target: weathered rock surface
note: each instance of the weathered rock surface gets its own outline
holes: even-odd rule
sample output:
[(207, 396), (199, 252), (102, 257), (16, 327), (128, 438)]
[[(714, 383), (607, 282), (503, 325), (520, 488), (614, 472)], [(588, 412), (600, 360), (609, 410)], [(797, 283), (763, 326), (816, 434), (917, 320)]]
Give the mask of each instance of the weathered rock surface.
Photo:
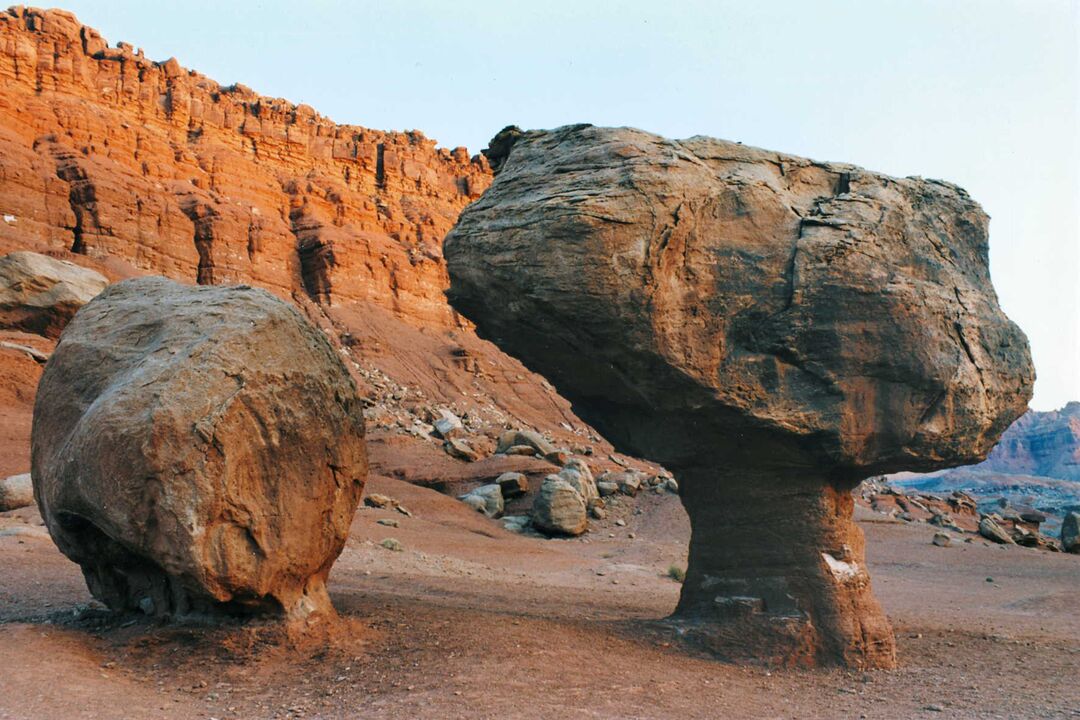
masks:
[(1003, 544), (1013, 544), (1013, 539), (1001, 526), (995, 519), (987, 516), (980, 519), (978, 527), (979, 534), (983, 537), (996, 543)]
[(532, 525), (548, 534), (579, 535), (587, 529), (587, 507), (585, 499), (570, 483), (556, 475), (549, 475), (543, 482), (532, 506)]
[(0, 511), (8, 511), (32, 505), (34, 501), (31, 477), (30, 473), (25, 473), (0, 479)]
[(464, 502), (488, 517), (495, 518), (502, 514), (504, 507), (503, 493), (499, 484), (493, 483), (478, 487), (458, 498)]
[(0, 257), (0, 327), (38, 334), (55, 339), (77, 311), (106, 287), (108, 280), (101, 274), (68, 262), (27, 251), (16, 251)]
[(293, 619), (332, 610), (325, 588), (327, 574), (343, 546), (368, 473), (362, 407), (351, 378), (328, 341), (293, 308), (264, 291), (244, 286), (192, 288), (161, 278), (140, 278), (113, 285), (80, 311), (66, 329), (42, 377), (36, 401), (32, 440), (32, 475), (42, 516), (61, 551), (81, 566), (92, 594), (113, 608), (139, 609), (152, 615), (175, 616), (195, 612), (282, 613)]
[(987, 217), (962, 189), (936, 180), (890, 178), (849, 165), (826, 164), (706, 138), (673, 141), (635, 130), (577, 126), (525, 133), (513, 143), (491, 188), (464, 212), (444, 245), (452, 282), (450, 301), (487, 336), (546, 376), (621, 451), (646, 457), (674, 471), (693, 526), (690, 561), (676, 616), (720, 654), (779, 662), (891, 666), (895, 661), (892, 630), (871, 592), (861, 533), (851, 521), (853, 485), (867, 475), (900, 470), (926, 470), (980, 460), (1027, 405), (1034, 377), (1025, 336), (1000, 312), (987, 270)]
[(1061, 535), (1061, 539), (1062, 549), (1066, 552), (1080, 554), (1080, 513), (1076, 512), (1071, 512), (1066, 515), (1062, 524)]

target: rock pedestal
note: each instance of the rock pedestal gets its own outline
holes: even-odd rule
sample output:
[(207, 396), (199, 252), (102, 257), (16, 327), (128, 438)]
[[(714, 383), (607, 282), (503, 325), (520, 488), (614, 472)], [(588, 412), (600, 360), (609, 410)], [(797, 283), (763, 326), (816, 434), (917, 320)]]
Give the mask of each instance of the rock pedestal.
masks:
[(888, 667), (894, 663), (892, 632), (870, 591), (859, 531), (851, 523), (850, 489), (866, 476), (902, 470), (924, 471), (980, 461), (1026, 406), (1035, 379), (1025, 336), (1000, 310), (988, 274), (987, 216), (960, 187), (934, 180), (886, 177), (851, 165), (827, 164), (703, 137), (674, 141), (636, 130), (578, 125), (547, 131), (503, 131), (494, 150), (499, 174), (485, 194), (466, 209), (445, 242), (453, 306), (477, 324), (478, 331), (549, 379), (580, 414), (622, 451), (655, 460), (676, 473), (693, 530), (687, 581), (674, 619), (723, 656), (786, 663)]

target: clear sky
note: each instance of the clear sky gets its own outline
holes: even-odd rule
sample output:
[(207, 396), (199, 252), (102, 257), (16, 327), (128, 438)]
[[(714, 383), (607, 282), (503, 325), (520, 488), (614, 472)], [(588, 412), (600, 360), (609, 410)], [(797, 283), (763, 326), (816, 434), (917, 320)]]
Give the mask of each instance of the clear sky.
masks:
[(148, 57), (161, 60), (171, 57), (225, 84), (238, 81), (264, 94), (309, 104), (333, 120), (384, 129), (419, 129), (445, 146), (465, 145), (474, 152), (507, 123), (535, 129), (576, 122), (634, 126), (673, 137), (704, 134), (824, 160), (845, 161), (892, 174), (942, 178), (963, 185), (991, 216), (991, 271), (1002, 305), (1031, 339), (1038, 376), (1032, 407), (1051, 410), (1080, 395), (1080, 0), (570, 0), (454, 0), (325, 0), (270, 2), (103, 0), (67, 0), (64, 6), (108, 38), (144, 48)]

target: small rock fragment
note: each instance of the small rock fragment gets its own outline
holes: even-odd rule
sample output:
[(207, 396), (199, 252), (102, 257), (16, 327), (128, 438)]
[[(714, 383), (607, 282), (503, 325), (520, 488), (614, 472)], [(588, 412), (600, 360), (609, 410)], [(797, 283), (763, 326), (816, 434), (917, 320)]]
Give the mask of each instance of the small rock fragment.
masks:
[(9, 511), (34, 504), (33, 491), (30, 472), (0, 479), (0, 511)]
[(938, 532), (933, 535), (932, 543), (936, 546), (943, 547), (948, 547), (951, 543), (951, 536), (946, 533)]
[(500, 484), (493, 483), (478, 487), (458, 498), (478, 511), (483, 513), (488, 517), (496, 517), (504, 511), (504, 500)]

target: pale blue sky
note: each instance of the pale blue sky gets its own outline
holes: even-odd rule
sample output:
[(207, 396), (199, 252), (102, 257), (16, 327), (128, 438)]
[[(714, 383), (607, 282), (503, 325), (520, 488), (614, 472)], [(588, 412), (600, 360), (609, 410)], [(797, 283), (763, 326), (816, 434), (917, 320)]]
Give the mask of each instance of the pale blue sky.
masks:
[(223, 83), (240, 82), (264, 94), (307, 103), (334, 120), (385, 129), (419, 129), (445, 146), (465, 145), (475, 153), (502, 126), (551, 127), (574, 122), (634, 126), (674, 137), (705, 134), (825, 160), (845, 161), (893, 174), (943, 178), (964, 186), (991, 214), (991, 270), (1002, 304), (1031, 338), (1038, 376), (1033, 407), (1048, 410), (1080, 397), (1080, 52), (1080, 0), (746, 0), (606, 2), (584, 0), (349, 2), (343, 0), (152, 3), (141, 0), (68, 0), (64, 5), (113, 43), (126, 40), (160, 61), (171, 56)]

